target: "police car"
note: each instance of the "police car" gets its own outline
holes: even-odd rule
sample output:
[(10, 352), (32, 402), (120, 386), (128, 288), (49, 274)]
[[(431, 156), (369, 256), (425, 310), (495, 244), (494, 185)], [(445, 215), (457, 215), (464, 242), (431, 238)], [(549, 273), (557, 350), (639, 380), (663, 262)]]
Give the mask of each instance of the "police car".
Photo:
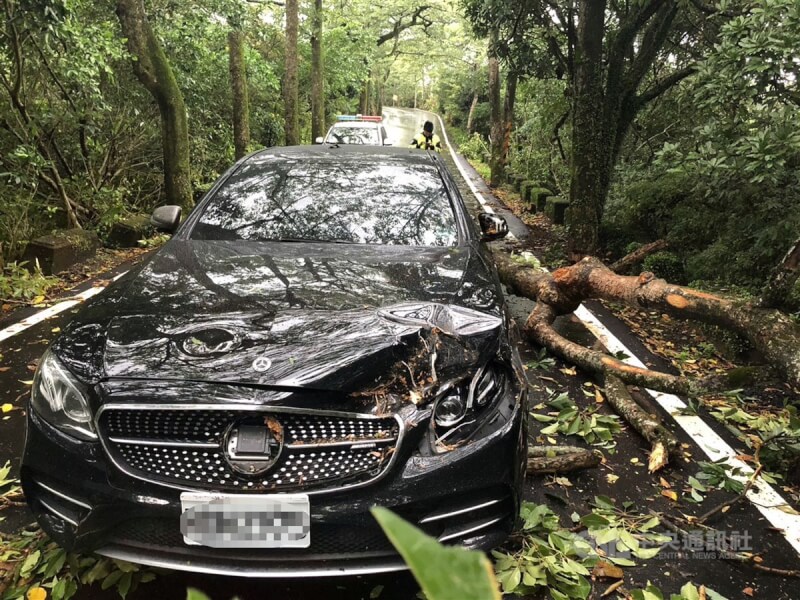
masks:
[(335, 124), (331, 126), (325, 138), (318, 137), (315, 143), (340, 144), (352, 144), (386, 146), (393, 145), (387, 135), (380, 116), (354, 115), (339, 115)]

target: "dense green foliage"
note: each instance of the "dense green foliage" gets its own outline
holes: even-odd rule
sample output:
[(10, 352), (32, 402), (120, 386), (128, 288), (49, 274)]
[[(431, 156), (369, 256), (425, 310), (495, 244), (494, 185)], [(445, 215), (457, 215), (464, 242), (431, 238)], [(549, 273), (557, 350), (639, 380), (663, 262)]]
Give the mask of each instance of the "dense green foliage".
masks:
[[(57, 228), (78, 225), (107, 233), (113, 223), (132, 213), (147, 213), (165, 199), (158, 107), (135, 76), (113, 1), (61, 0), (2, 0), (4, 18), (0, 33), (0, 257), (7, 261), (19, 258), (28, 240)], [(283, 3), (250, 3), (237, 0), (205, 0), (189, 3), (148, 0), (144, 5), (149, 21), (163, 46), (183, 96), (188, 117), (192, 191), (197, 198), (234, 160), (232, 91), (229, 73), (228, 34), (234, 25), (244, 32), (251, 149), (283, 143), (284, 133), (282, 82), (284, 71)], [(433, 36), (465, 38), (449, 1), (427, 2), (419, 20), (411, 22), (422, 4), (407, 0), (385, 3), (377, 16), (373, 5), (356, 0), (325, 4), (324, 62), (327, 122), (337, 113), (358, 112), (365, 96), (368, 110), (380, 112), (380, 104), (397, 94), (400, 103), (412, 103), (420, 83), (419, 105), (432, 100), (432, 76), (422, 77), (417, 63), (420, 53), (442, 51), (427, 44)], [(310, 2), (301, 2), (299, 42), (299, 125), (302, 142), (310, 143)], [(462, 55), (455, 42), (450, 49), (452, 56)]]
[[(641, 109), (621, 145), (603, 215), (601, 238), (604, 251), (616, 257), (625, 254), (630, 242), (644, 243), (666, 237), (671, 243), (671, 254), (651, 258), (659, 273), (681, 282), (700, 280), (739, 284), (757, 290), (800, 232), (800, 188), (797, 183), (800, 160), (800, 88), (798, 84), (797, 49), (800, 45), (800, 5), (790, 0), (766, 0), (757, 2), (729, 1), (703, 4), (703, 12), (689, 24), (680, 12), (671, 27), (683, 36), (678, 54), (658, 56), (651, 79), (644, 78), (639, 93), (665, 80), (676, 59), (696, 71)], [(515, 122), (509, 168), (526, 179), (542, 183), (565, 197), (570, 197), (571, 132), (569, 83), (555, 59), (548, 66), (540, 61), (544, 45), (560, 44), (565, 56), (568, 46), (563, 32), (544, 28), (544, 20), (534, 16), (527, 34), (515, 49), (513, 42), (501, 41), (505, 75), (518, 68), (520, 56), (529, 57), (528, 71), (517, 91)], [(502, 23), (495, 0), (464, 0), (477, 31), (486, 34), (492, 23)], [(464, 119), (464, 96), (474, 85), (465, 72), (460, 89), (449, 82), (450, 95), (441, 100), (455, 124)], [(526, 24), (512, 20), (510, 26), (523, 31)]]

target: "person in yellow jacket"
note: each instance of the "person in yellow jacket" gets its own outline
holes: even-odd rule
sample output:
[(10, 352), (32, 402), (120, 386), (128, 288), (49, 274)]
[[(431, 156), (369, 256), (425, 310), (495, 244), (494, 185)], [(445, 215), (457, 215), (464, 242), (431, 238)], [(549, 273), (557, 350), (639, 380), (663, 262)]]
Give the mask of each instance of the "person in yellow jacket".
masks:
[(426, 121), (423, 126), (423, 131), (415, 136), (410, 146), (413, 148), (417, 148), (425, 150), (435, 150), (440, 153), (442, 149), (441, 139), (433, 132), (433, 123), (430, 121)]

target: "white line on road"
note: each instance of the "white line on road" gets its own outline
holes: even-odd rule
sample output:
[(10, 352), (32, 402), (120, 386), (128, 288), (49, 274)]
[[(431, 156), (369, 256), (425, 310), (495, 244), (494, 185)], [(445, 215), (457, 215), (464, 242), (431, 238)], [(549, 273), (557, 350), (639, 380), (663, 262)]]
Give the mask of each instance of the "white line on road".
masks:
[[(104, 290), (106, 286), (99, 286), (90, 288), (71, 297), (69, 299), (42, 310), (0, 331), (0, 341), (3, 341), (45, 320), (69, 309), (98, 294)], [(126, 271), (114, 277), (113, 282), (124, 275)]]

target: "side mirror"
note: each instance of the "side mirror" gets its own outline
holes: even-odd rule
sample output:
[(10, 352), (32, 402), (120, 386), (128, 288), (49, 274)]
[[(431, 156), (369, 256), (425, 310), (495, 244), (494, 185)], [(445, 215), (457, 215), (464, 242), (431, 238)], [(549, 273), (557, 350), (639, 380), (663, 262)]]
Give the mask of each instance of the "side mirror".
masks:
[(324, 138), (320, 136), (319, 136), (315, 139), (315, 143), (318, 144), (323, 144), (324, 142)]
[(482, 233), (481, 241), (486, 242), (504, 238), (509, 232), (508, 224), (503, 216), (491, 213), (479, 213), (478, 219)]
[(384, 146), (392, 146), (393, 144), (393, 140), (390, 138), (384, 138), (383, 143)]
[(181, 211), (181, 207), (174, 205), (160, 206), (154, 210), (150, 219), (150, 223), (159, 231), (169, 233), (173, 233), (178, 227), (180, 223)]

